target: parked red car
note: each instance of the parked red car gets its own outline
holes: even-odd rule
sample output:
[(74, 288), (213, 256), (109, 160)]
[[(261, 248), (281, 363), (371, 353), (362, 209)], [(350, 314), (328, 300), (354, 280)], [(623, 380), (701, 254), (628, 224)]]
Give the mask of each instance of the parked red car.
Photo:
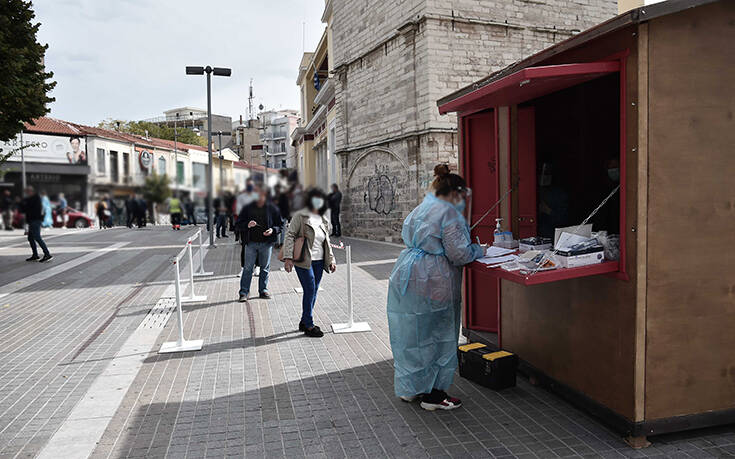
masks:
[[(87, 228), (93, 226), (93, 220), (84, 213), (73, 208), (67, 207), (67, 213), (68, 219), (66, 225), (64, 225), (62, 217), (55, 208), (52, 211), (53, 227), (60, 228), (65, 226), (68, 228)], [(16, 210), (13, 215), (13, 227), (18, 228), (23, 228), (24, 216)]]

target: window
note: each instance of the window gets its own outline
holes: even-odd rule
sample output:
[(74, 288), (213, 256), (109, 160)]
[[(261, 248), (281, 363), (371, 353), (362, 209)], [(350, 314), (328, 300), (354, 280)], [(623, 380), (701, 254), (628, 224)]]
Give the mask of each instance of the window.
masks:
[(281, 168), (285, 168), (284, 169), (287, 167), (286, 162), (285, 158), (284, 160), (283, 158), (281, 161)]
[(122, 157), (123, 159), (123, 175), (126, 180), (130, 177), (130, 155), (127, 153), (123, 153)]
[[(609, 261), (599, 257), (599, 263), (573, 268), (560, 268), (541, 272), (508, 271), (498, 268), (472, 267), (486, 275), (528, 285), (616, 272), (616, 277), (625, 278), (625, 176), (624, 121), (621, 115), (621, 89), (626, 84), (616, 61), (529, 68), (494, 82), (461, 102), (457, 102), (459, 112), (473, 108), (476, 113), (462, 117), (462, 127), (465, 146), (464, 166), (468, 173), (468, 180), (478, 196), (489, 196), (481, 202), (474, 201), (479, 208), (491, 206), (496, 200), (492, 192), (505, 193), (498, 186), (499, 174), (508, 174), (508, 182), (518, 184), (510, 199), (511, 223), (503, 222), (504, 229), (512, 229), (516, 237), (540, 236), (554, 238), (556, 228), (577, 226), (590, 215), (605, 198), (612, 196), (590, 221), (593, 231), (606, 231), (620, 236), (620, 259)], [(501, 123), (516, 126), (509, 142), (516, 145), (510, 151), (509, 169), (496, 171), (499, 143), (494, 134)], [(492, 238), (492, 221), (495, 215), (491, 216), (472, 232), (486, 240)], [(501, 119), (496, 105), (516, 106), (508, 118)], [(487, 186), (486, 192), (477, 192)], [(480, 216), (473, 215), (474, 222)]]
[(207, 165), (200, 163), (192, 163), (192, 187), (199, 189), (204, 189), (206, 185), (206, 175)]
[(158, 162), (158, 171), (157, 171), (159, 175), (165, 175), (167, 174), (166, 167), (166, 161), (164, 157), (159, 157)]
[(280, 145), (280, 152), (285, 153), (286, 151), (286, 146), (285, 142), (281, 142)]
[(178, 184), (184, 184), (185, 171), (184, 168), (184, 162), (182, 161), (178, 161), (177, 164), (177, 173), (176, 180)]
[(118, 152), (114, 151), (110, 151), (110, 174), (112, 182), (116, 183), (119, 181), (118, 162)]
[(106, 170), (105, 166), (106, 162), (105, 154), (105, 150), (101, 148), (97, 148), (97, 173), (100, 174), (105, 174)]

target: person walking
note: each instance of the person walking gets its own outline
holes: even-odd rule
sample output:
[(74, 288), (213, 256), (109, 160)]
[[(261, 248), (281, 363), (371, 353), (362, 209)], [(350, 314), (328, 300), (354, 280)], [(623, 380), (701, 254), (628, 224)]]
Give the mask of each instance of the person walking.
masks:
[(330, 213), (332, 228), (332, 232), (331, 236), (337, 237), (341, 237), (340, 210), (342, 198), (342, 194), (339, 189), (336, 183), (332, 185), (332, 191), (329, 195), (328, 198)]
[(244, 207), (237, 218), (237, 229), (241, 234), (241, 264), (243, 268), (240, 283), (239, 302), (247, 302), (248, 300), (253, 273), (256, 263), (261, 267), (258, 281), (259, 297), (263, 299), (270, 299), (271, 295), (268, 291), (268, 280), (272, 248), (280, 231), (281, 216), (277, 207), (267, 200), (267, 192), (263, 189), (259, 189), (256, 201)]
[[(21, 212), (25, 214), (26, 220), (28, 224), (28, 239), (32, 252), (32, 256), (25, 261), (36, 261), (45, 262), (49, 261), (53, 258), (41, 236), (41, 230), (42, 222), (44, 217), (41, 197), (37, 194), (32, 186), (28, 186), (25, 190), (25, 197), (22, 202), (20, 208)], [(36, 244), (41, 247), (44, 254), (43, 258), (39, 258)]]
[(147, 203), (143, 197), (139, 197), (136, 201), (135, 211), (136, 219), (137, 224), (138, 228), (142, 228), (146, 226), (147, 220)]
[(457, 365), (457, 347), (461, 313), (461, 283), (463, 266), (483, 256), (485, 251), (480, 245), (471, 243), (470, 229), (464, 216), (467, 201), (472, 193), (461, 176), (451, 173), (445, 164), (435, 166), (435, 178), (432, 184), (432, 192), (428, 193), (422, 203), (409, 214), (403, 223), (402, 237), (407, 247), (401, 253), (390, 275), (387, 305), (387, 312), (391, 347), (394, 358), (394, 393), (405, 402), (421, 400), (421, 408), (428, 410), (451, 410), (461, 406), (461, 401), (446, 394), (446, 390), (451, 386)]
[(62, 227), (67, 227), (68, 221), (68, 204), (65, 198), (64, 193), (58, 193), (58, 207), (57, 205), (58, 216), (62, 223)]
[(98, 201), (95, 208), (96, 212), (99, 222), (99, 229), (104, 229), (108, 227), (107, 223), (107, 219), (110, 214), (109, 208), (108, 210), (107, 205), (106, 199), (103, 198)]
[(125, 201), (126, 221), (126, 226), (132, 229), (134, 221), (136, 217), (137, 207), (137, 197), (135, 192)]
[(43, 212), (43, 216), (42, 227), (45, 228), (51, 228), (53, 225), (53, 219), (52, 208), (51, 203), (46, 192), (42, 190), (40, 194)]
[(216, 228), (216, 238), (226, 238), (228, 237), (226, 233), (227, 229), (227, 210), (225, 202), (224, 196), (220, 196), (222, 197), (215, 198), (214, 203), (215, 212), (214, 217)]
[(197, 226), (197, 224), (194, 212), (194, 205), (193, 201), (189, 198), (187, 197), (185, 200), (184, 208), (185, 207), (188, 224)]
[(180, 230), (181, 226), (182, 212), (181, 203), (176, 194), (174, 194), (169, 201), (169, 211), (173, 230)]
[[(329, 226), (324, 214), (327, 208), (327, 201), (325, 193), (321, 189), (315, 188), (308, 191), (306, 195), (306, 207), (294, 213), (290, 222), (284, 242), (283, 257), (286, 271), (290, 273), (295, 267), (298, 278), (303, 290), (302, 305), (302, 315), (299, 324), (299, 330), (309, 337), (323, 337), (323, 332), (313, 323), (313, 313), (319, 287), (323, 272), (333, 273), (336, 269), (336, 263), (330, 243), (329, 234)], [(295, 253), (296, 241), (300, 237), (304, 237), (302, 253)]]
[(5, 189), (0, 200), (0, 211), (2, 214), (2, 219), (5, 231), (13, 231), (12, 223), (13, 205), (13, 201), (10, 190)]

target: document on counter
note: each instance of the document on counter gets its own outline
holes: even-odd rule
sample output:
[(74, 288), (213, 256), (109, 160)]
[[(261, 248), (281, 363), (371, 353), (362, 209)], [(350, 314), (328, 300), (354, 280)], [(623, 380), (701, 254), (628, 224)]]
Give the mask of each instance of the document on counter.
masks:
[(506, 256), (492, 257), (483, 257), (476, 260), (479, 262), (488, 265), (489, 267), (498, 266), (504, 263), (512, 261), (515, 261), (519, 258), (515, 255), (504, 255)]
[(491, 258), (505, 256), (512, 253), (518, 249), (509, 249), (500, 247), (492, 246), (487, 248), (485, 255), (486, 258)]

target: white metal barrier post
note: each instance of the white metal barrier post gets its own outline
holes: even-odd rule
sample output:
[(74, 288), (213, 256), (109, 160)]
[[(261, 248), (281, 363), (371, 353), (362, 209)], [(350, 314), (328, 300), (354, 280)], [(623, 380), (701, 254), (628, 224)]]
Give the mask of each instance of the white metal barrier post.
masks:
[[(347, 297), (349, 321), (346, 323), (336, 323), (332, 324), (332, 329), (334, 333), (346, 333), (371, 331), (370, 325), (366, 322), (354, 322), (354, 314), (352, 288), (352, 279), (351, 246), (344, 247), (346, 251), (347, 281)], [(337, 248), (343, 248), (341, 247), (333, 246)]]
[(193, 340), (187, 341), (184, 337), (183, 312), (182, 311), (181, 292), (179, 266), (180, 257), (181, 253), (172, 260), (175, 270), (175, 293), (179, 333), (178, 341), (172, 342), (164, 342), (159, 350), (159, 353), (168, 353), (192, 351), (197, 351), (202, 349), (203, 344), (203, 340)]
[(207, 297), (206, 295), (196, 295), (194, 289), (194, 276), (193, 259), (192, 238), (188, 238), (187, 245), (186, 249), (188, 253), (189, 267), (189, 296), (181, 298), (181, 301), (186, 303), (191, 302), (195, 302), (206, 301)]
[(208, 276), (213, 275), (213, 272), (205, 272), (204, 267), (204, 249), (203, 247), (201, 230), (200, 228), (197, 233), (198, 233), (199, 243), (199, 267), (198, 271), (193, 276)]

